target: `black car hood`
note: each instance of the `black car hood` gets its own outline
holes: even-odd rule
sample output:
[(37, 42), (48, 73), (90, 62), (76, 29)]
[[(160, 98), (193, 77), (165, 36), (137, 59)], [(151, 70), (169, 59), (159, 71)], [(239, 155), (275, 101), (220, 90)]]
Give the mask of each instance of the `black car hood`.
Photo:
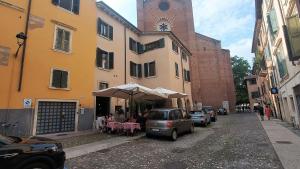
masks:
[(33, 136), (34, 137), (25, 138), (27, 139), (22, 139), (22, 141), (18, 144), (45, 144), (43, 143), (54, 144), (59, 142), (48, 138)]

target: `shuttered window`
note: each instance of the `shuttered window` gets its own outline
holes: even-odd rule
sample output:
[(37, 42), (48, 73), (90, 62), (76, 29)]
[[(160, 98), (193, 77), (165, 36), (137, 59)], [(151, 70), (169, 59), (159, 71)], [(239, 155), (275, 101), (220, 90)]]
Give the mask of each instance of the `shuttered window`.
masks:
[(65, 71), (54, 69), (52, 72), (52, 87), (57, 88), (68, 88), (68, 73), (69, 72)]
[(54, 47), (57, 51), (58, 50), (65, 52), (70, 52), (71, 46), (71, 31), (68, 30), (63, 28), (64, 27), (56, 26), (56, 28), (55, 32), (56, 30), (55, 34), (56, 32), (55, 39), (55, 43)]
[(181, 52), (182, 58), (185, 62), (187, 62), (187, 54), (183, 51)]
[(179, 67), (177, 63), (175, 63), (175, 69), (176, 77), (179, 77)]
[(289, 40), (291, 48), (291, 56), (290, 60), (294, 61), (295, 60), (300, 59), (300, 20), (298, 16), (296, 14), (295, 16), (289, 17), (287, 20), (288, 32)]
[(184, 70), (184, 77), (185, 81), (190, 82), (190, 71), (189, 71), (185, 69)]
[(155, 49), (164, 48), (165, 46), (165, 42), (164, 38), (161, 39), (147, 44), (145, 44), (145, 52), (147, 52)]
[(277, 33), (279, 28), (278, 26), (278, 22), (276, 12), (274, 8), (267, 14), (268, 26), (269, 24), (270, 33), (273, 39), (274, 39)]
[(98, 35), (108, 38), (109, 40), (113, 40), (113, 27), (105, 22), (99, 18), (98, 17), (97, 26), (97, 31)]
[(114, 53), (112, 52), (107, 52), (101, 49), (97, 48), (96, 65), (97, 67), (105, 69), (114, 69)]
[(153, 62), (145, 63), (144, 66), (144, 73), (145, 77), (151, 77), (156, 76), (156, 64), (154, 60)]
[(142, 76), (142, 65), (141, 64), (137, 64), (133, 62), (130, 62), (130, 76), (137, 77), (137, 78), (141, 78)]
[(176, 52), (177, 54), (178, 52), (178, 46), (173, 40), (172, 43), (172, 50)]
[(60, 7), (72, 12), (76, 14), (79, 14), (80, 6), (80, 0), (52, 0), (52, 3), (57, 6), (61, 6)]
[(284, 78), (288, 73), (286, 62), (286, 60), (284, 56), (282, 44), (281, 44), (277, 50), (276, 53), (276, 57), (278, 66), (278, 70), (279, 72), (280, 78)]

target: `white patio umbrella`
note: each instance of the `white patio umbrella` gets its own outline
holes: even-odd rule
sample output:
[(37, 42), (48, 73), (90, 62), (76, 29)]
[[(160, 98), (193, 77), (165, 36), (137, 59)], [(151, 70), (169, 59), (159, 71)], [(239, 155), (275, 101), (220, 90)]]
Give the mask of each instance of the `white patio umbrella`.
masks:
[(188, 96), (187, 94), (182, 93), (170, 90), (163, 88), (155, 88), (157, 89), (152, 89), (155, 91), (161, 94), (163, 94), (167, 96), (169, 98), (184, 98)]
[(95, 91), (93, 93), (94, 96), (109, 97), (113, 97), (125, 99), (129, 99), (131, 107), (130, 110), (131, 114), (132, 112), (132, 106), (133, 100), (160, 100), (165, 99), (168, 97), (166, 95), (159, 93), (151, 89), (144, 86), (142, 86), (138, 84), (130, 83), (131, 84), (126, 84), (109, 88), (103, 90)]
[(109, 88), (103, 90), (95, 91), (93, 93), (94, 96), (109, 97), (114, 97), (118, 98), (127, 99), (133, 98), (133, 99), (152, 100), (158, 100), (165, 99), (168, 97), (167, 96), (163, 94), (146, 87), (138, 84), (132, 83), (128, 83), (130, 84), (126, 84)]

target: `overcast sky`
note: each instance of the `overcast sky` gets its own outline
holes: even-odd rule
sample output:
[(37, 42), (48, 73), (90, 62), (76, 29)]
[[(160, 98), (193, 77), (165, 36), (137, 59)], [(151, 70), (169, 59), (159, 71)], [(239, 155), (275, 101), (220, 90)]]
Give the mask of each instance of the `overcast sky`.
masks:
[[(222, 47), (226, 49), (231, 49), (231, 56), (237, 55), (246, 59), (251, 63), (252, 63), (253, 54), (251, 54), (252, 37), (255, 21), (254, 0), (193, 0), (194, 15), (195, 25), (196, 32), (209, 36), (222, 41)], [(128, 20), (135, 25), (137, 25), (136, 6), (136, 0), (102, 0), (107, 4), (119, 13)]]

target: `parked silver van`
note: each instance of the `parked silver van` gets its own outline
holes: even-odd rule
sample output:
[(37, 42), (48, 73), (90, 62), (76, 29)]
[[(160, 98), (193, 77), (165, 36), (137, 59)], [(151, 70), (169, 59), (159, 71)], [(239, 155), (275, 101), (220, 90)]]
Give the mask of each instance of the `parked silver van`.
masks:
[(178, 135), (183, 133), (190, 132), (192, 133), (194, 130), (194, 125), (192, 120), (187, 118), (188, 117), (184, 118), (183, 113), (181, 109), (154, 109), (152, 110), (151, 110), (148, 116), (146, 124), (146, 136), (150, 136), (154, 135), (159, 136), (166, 136), (171, 137), (171, 139), (175, 141), (177, 139)]

